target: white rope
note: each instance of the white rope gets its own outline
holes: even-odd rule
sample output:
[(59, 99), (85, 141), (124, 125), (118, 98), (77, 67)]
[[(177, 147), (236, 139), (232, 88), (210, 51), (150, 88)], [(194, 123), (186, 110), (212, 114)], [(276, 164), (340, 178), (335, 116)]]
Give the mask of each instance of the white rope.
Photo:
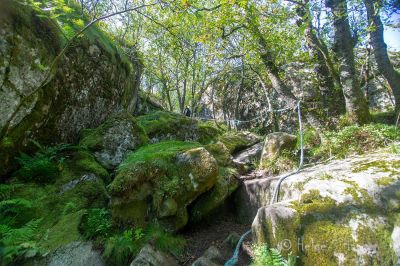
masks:
[[(275, 188), (273, 196), (270, 204), (272, 204), (278, 200), (278, 196), (279, 190), (281, 184), (284, 180), (286, 178), (301, 171), (304, 161), (304, 153), (303, 132), (302, 121), (301, 110), (300, 101), (299, 101), (296, 108), (298, 112), (298, 118), (300, 137), (300, 143), (301, 147), (300, 160), (299, 165), (297, 170), (288, 174), (284, 176), (279, 179), (276, 187)], [(236, 246), (235, 251), (233, 255), (224, 265), (225, 266), (235, 266), (238, 261), (239, 249), (241, 245), (241, 244), (246, 236), (251, 233), (251, 228), (250, 230), (244, 233), (241, 237), (239, 241)], [(286, 108), (286, 110), (289, 109), (289, 108)]]
[(302, 122), (301, 111), (300, 102), (299, 100), (297, 107), (298, 114), (298, 118), (300, 137), (300, 141), (301, 149), (299, 166), (298, 166), (297, 170), (288, 174), (283, 176), (279, 179), (274, 191), (273, 195), (271, 199), (271, 204), (278, 202), (279, 192), (280, 186), (283, 181), (288, 177), (295, 174), (300, 172), (303, 166), (304, 160), (304, 152), (303, 133)]
[[(264, 114), (263, 114), (249, 120), (240, 120), (234, 119), (224, 120), (224, 122), (226, 122), (230, 124), (234, 124), (251, 122), (263, 118)], [(292, 110), (295, 108), (291, 107), (289, 108), (285, 108), (274, 110), (268, 110), (264, 112), (268, 113), (279, 113)], [(202, 120), (211, 121), (216, 121), (217, 119), (204, 118), (198, 117), (194, 117), (194, 118)]]

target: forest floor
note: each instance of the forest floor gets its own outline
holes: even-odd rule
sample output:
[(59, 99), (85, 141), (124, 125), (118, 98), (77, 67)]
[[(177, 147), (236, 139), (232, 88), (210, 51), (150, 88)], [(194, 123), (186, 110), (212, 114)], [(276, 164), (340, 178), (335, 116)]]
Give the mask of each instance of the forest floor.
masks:
[[(233, 255), (233, 250), (226, 245), (222, 245), (224, 241), (230, 234), (235, 233), (241, 236), (241, 235), (250, 229), (251, 225), (249, 224), (240, 224), (235, 221), (235, 217), (231, 213), (217, 218), (191, 227), (184, 230), (180, 235), (185, 238), (187, 242), (186, 250), (182, 257), (183, 265), (191, 265), (197, 258), (201, 257), (206, 250), (211, 246), (217, 247), (226, 261)], [(245, 266), (250, 264), (250, 258), (241, 249), (240, 253), (238, 265)]]

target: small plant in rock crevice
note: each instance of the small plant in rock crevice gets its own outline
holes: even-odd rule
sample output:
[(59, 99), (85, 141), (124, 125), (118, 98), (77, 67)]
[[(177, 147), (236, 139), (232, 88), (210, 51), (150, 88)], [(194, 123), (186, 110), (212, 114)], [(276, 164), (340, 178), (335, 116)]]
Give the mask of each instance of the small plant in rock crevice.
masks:
[(287, 259), (285, 259), (279, 250), (274, 248), (270, 248), (265, 244), (263, 245), (257, 245), (253, 246), (254, 256), (253, 254), (252, 262), (251, 266), (294, 266), (296, 262), (296, 257), (290, 254), (289, 254)]

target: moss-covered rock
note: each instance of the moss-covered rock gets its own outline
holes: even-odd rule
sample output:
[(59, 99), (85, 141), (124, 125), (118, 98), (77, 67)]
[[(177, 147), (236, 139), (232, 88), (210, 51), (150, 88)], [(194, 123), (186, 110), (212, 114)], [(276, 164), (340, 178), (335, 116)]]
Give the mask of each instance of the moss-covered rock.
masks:
[(258, 136), (254, 134), (249, 132), (235, 131), (229, 131), (220, 136), (219, 139), (228, 149), (231, 154), (233, 154), (238, 152), (261, 141), (261, 140)]
[(187, 222), (188, 218), (186, 207), (200, 195), (214, 186), (218, 175), (218, 166), (216, 161), (208, 151), (195, 142), (166, 141), (145, 146), (134, 152), (130, 153), (118, 169), (117, 175), (110, 186), (112, 198), (112, 213), (115, 220), (126, 224), (131, 223), (142, 226), (154, 217), (174, 229), (182, 228)]
[(203, 144), (207, 144), (216, 139), (224, 130), (217, 128), (213, 123), (199, 121), (176, 113), (161, 111), (157, 111), (141, 116), (137, 117), (139, 125), (142, 126), (149, 137), (151, 142), (153, 143), (165, 140), (197, 141)]
[(237, 177), (238, 174), (235, 169), (229, 168), (220, 168), (219, 175), (215, 184), (211, 190), (205, 193), (200, 196), (196, 200), (192, 205), (190, 209), (189, 217), (192, 222), (198, 222), (200, 221), (215, 210), (224, 203), (227, 198), (238, 188), (239, 184)]
[(30, 183), (18, 184), (13, 184), (13, 193), (7, 196), (11, 198), (20, 198), (30, 202), (32, 207), (23, 214), (28, 219), (40, 219), (37, 235), (35, 239), (39, 248), (46, 252), (51, 252), (74, 241), (79, 241), (83, 238), (78, 229), (82, 217), (88, 208), (102, 208), (108, 205), (109, 198), (104, 184), (109, 180), (108, 172), (98, 164), (93, 156), (86, 151), (67, 151), (63, 153), (64, 159), (60, 173), (54, 181), (43, 184)]
[[(54, 60), (67, 42), (65, 32), (69, 33), (78, 31), (90, 19), (82, 17), (81, 8), (72, 1), (59, 1), (54, 5), (64, 5), (63, 8), (54, 8), (52, 12), (61, 12), (55, 16), (51, 16), (49, 12), (39, 7), (17, 1), (4, 0), (0, 12), (0, 54), (0, 87), (0, 146), (0, 176), (5, 175), (16, 166), (14, 159), (18, 152), (30, 150), (28, 139), (35, 139), (44, 144), (52, 144), (62, 142), (74, 142), (78, 140), (80, 129), (96, 127), (102, 123), (112, 114), (123, 110), (134, 111), (137, 95), (140, 66), (131, 63), (131, 59), (125, 56), (96, 25), (91, 26), (80, 37), (76, 38), (53, 69), (49, 69)], [(67, 9), (67, 13), (60, 11)]]
[(112, 169), (120, 164), (128, 152), (134, 150), (147, 143), (148, 139), (142, 128), (137, 123), (134, 117), (128, 113), (122, 113), (112, 117), (96, 129), (88, 130), (84, 130), (82, 140), (80, 141), (80, 145), (86, 147), (93, 152), (96, 158), (105, 168)]
[[(254, 191), (253, 203), (264, 204), (258, 211), (252, 225), (254, 239), (260, 243), (266, 243), (270, 246), (279, 247), (286, 253), (291, 252), (298, 255), (303, 265), (397, 265), (399, 240), (395, 230), (398, 220), (394, 214), (400, 210), (399, 198), (400, 174), (397, 167), (398, 159), (396, 155), (382, 152), (365, 156), (354, 157), (313, 167), (288, 177), (282, 184), (280, 194), (282, 203), (276, 203), (268, 206), (274, 187), (275, 182), (268, 183), (264, 180), (258, 180), (257, 184), (265, 184), (265, 187), (255, 189), (249, 186), (247, 191)], [(264, 191), (262, 195), (258, 195), (257, 191)]]
[(147, 114), (153, 112), (160, 111), (164, 111), (164, 109), (161, 103), (161, 100), (157, 99), (154, 94), (150, 93), (146, 93), (142, 91), (139, 91), (139, 95), (137, 103), (137, 107), (134, 114), (138, 116)]
[(204, 146), (207, 151), (210, 152), (217, 161), (220, 166), (227, 166), (232, 164), (232, 157), (229, 151), (225, 145), (222, 142), (218, 141), (219, 142), (209, 144), (205, 146)]
[[(282, 160), (284, 152), (288, 152), (293, 151), (296, 145), (296, 140), (297, 140), (296, 136), (287, 133), (281, 132), (273, 132), (275, 133), (268, 134), (266, 138), (261, 156), (259, 168), (266, 170), (274, 170), (271, 172), (279, 172), (283, 170), (289, 170), (294, 165), (290, 161), (290, 156), (285, 156), (289, 158), (283, 162), (278, 163), (279, 159)], [(280, 166), (279, 171), (275, 171), (276, 165)], [(280, 169), (285, 167), (286, 165), (288, 169)]]

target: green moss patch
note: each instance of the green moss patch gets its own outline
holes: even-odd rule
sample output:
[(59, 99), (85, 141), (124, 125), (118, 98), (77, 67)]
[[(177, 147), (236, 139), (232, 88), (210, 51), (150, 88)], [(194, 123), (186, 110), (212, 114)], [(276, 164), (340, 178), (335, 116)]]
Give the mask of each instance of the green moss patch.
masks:
[(52, 227), (47, 231), (44, 236), (41, 240), (41, 245), (48, 250), (52, 251), (62, 246), (74, 241), (78, 241), (82, 238), (79, 232), (79, 226), (82, 217), (85, 212), (84, 209), (80, 211), (62, 216), (60, 220)]
[(221, 136), (219, 137), (219, 141), (221, 141), (228, 149), (231, 154), (233, 154), (242, 150), (254, 144), (260, 140), (254, 135), (250, 136), (247, 133), (243, 132), (232, 131), (228, 131)]
[(190, 140), (199, 142), (203, 144), (207, 144), (214, 141), (218, 136), (222, 134), (224, 130), (217, 127), (214, 123), (199, 121), (176, 113), (161, 111), (158, 111), (137, 117), (140, 126), (142, 126), (150, 138), (156, 141), (160, 141), (168, 139), (186, 141)]
[(305, 265), (330, 265), (337, 264), (339, 260), (336, 254), (344, 254), (346, 260), (344, 265), (352, 265), (356, 258), (357, 257), (355, 253), (351, 248), (355, 246), (355, 242), (352, 238), (352, 231), (350, 227), (339, 224), (332, 221), (317, 221), (306, 226), (304, 232), (303, 246), (304, 256), (302, 256), (302, 260)]

